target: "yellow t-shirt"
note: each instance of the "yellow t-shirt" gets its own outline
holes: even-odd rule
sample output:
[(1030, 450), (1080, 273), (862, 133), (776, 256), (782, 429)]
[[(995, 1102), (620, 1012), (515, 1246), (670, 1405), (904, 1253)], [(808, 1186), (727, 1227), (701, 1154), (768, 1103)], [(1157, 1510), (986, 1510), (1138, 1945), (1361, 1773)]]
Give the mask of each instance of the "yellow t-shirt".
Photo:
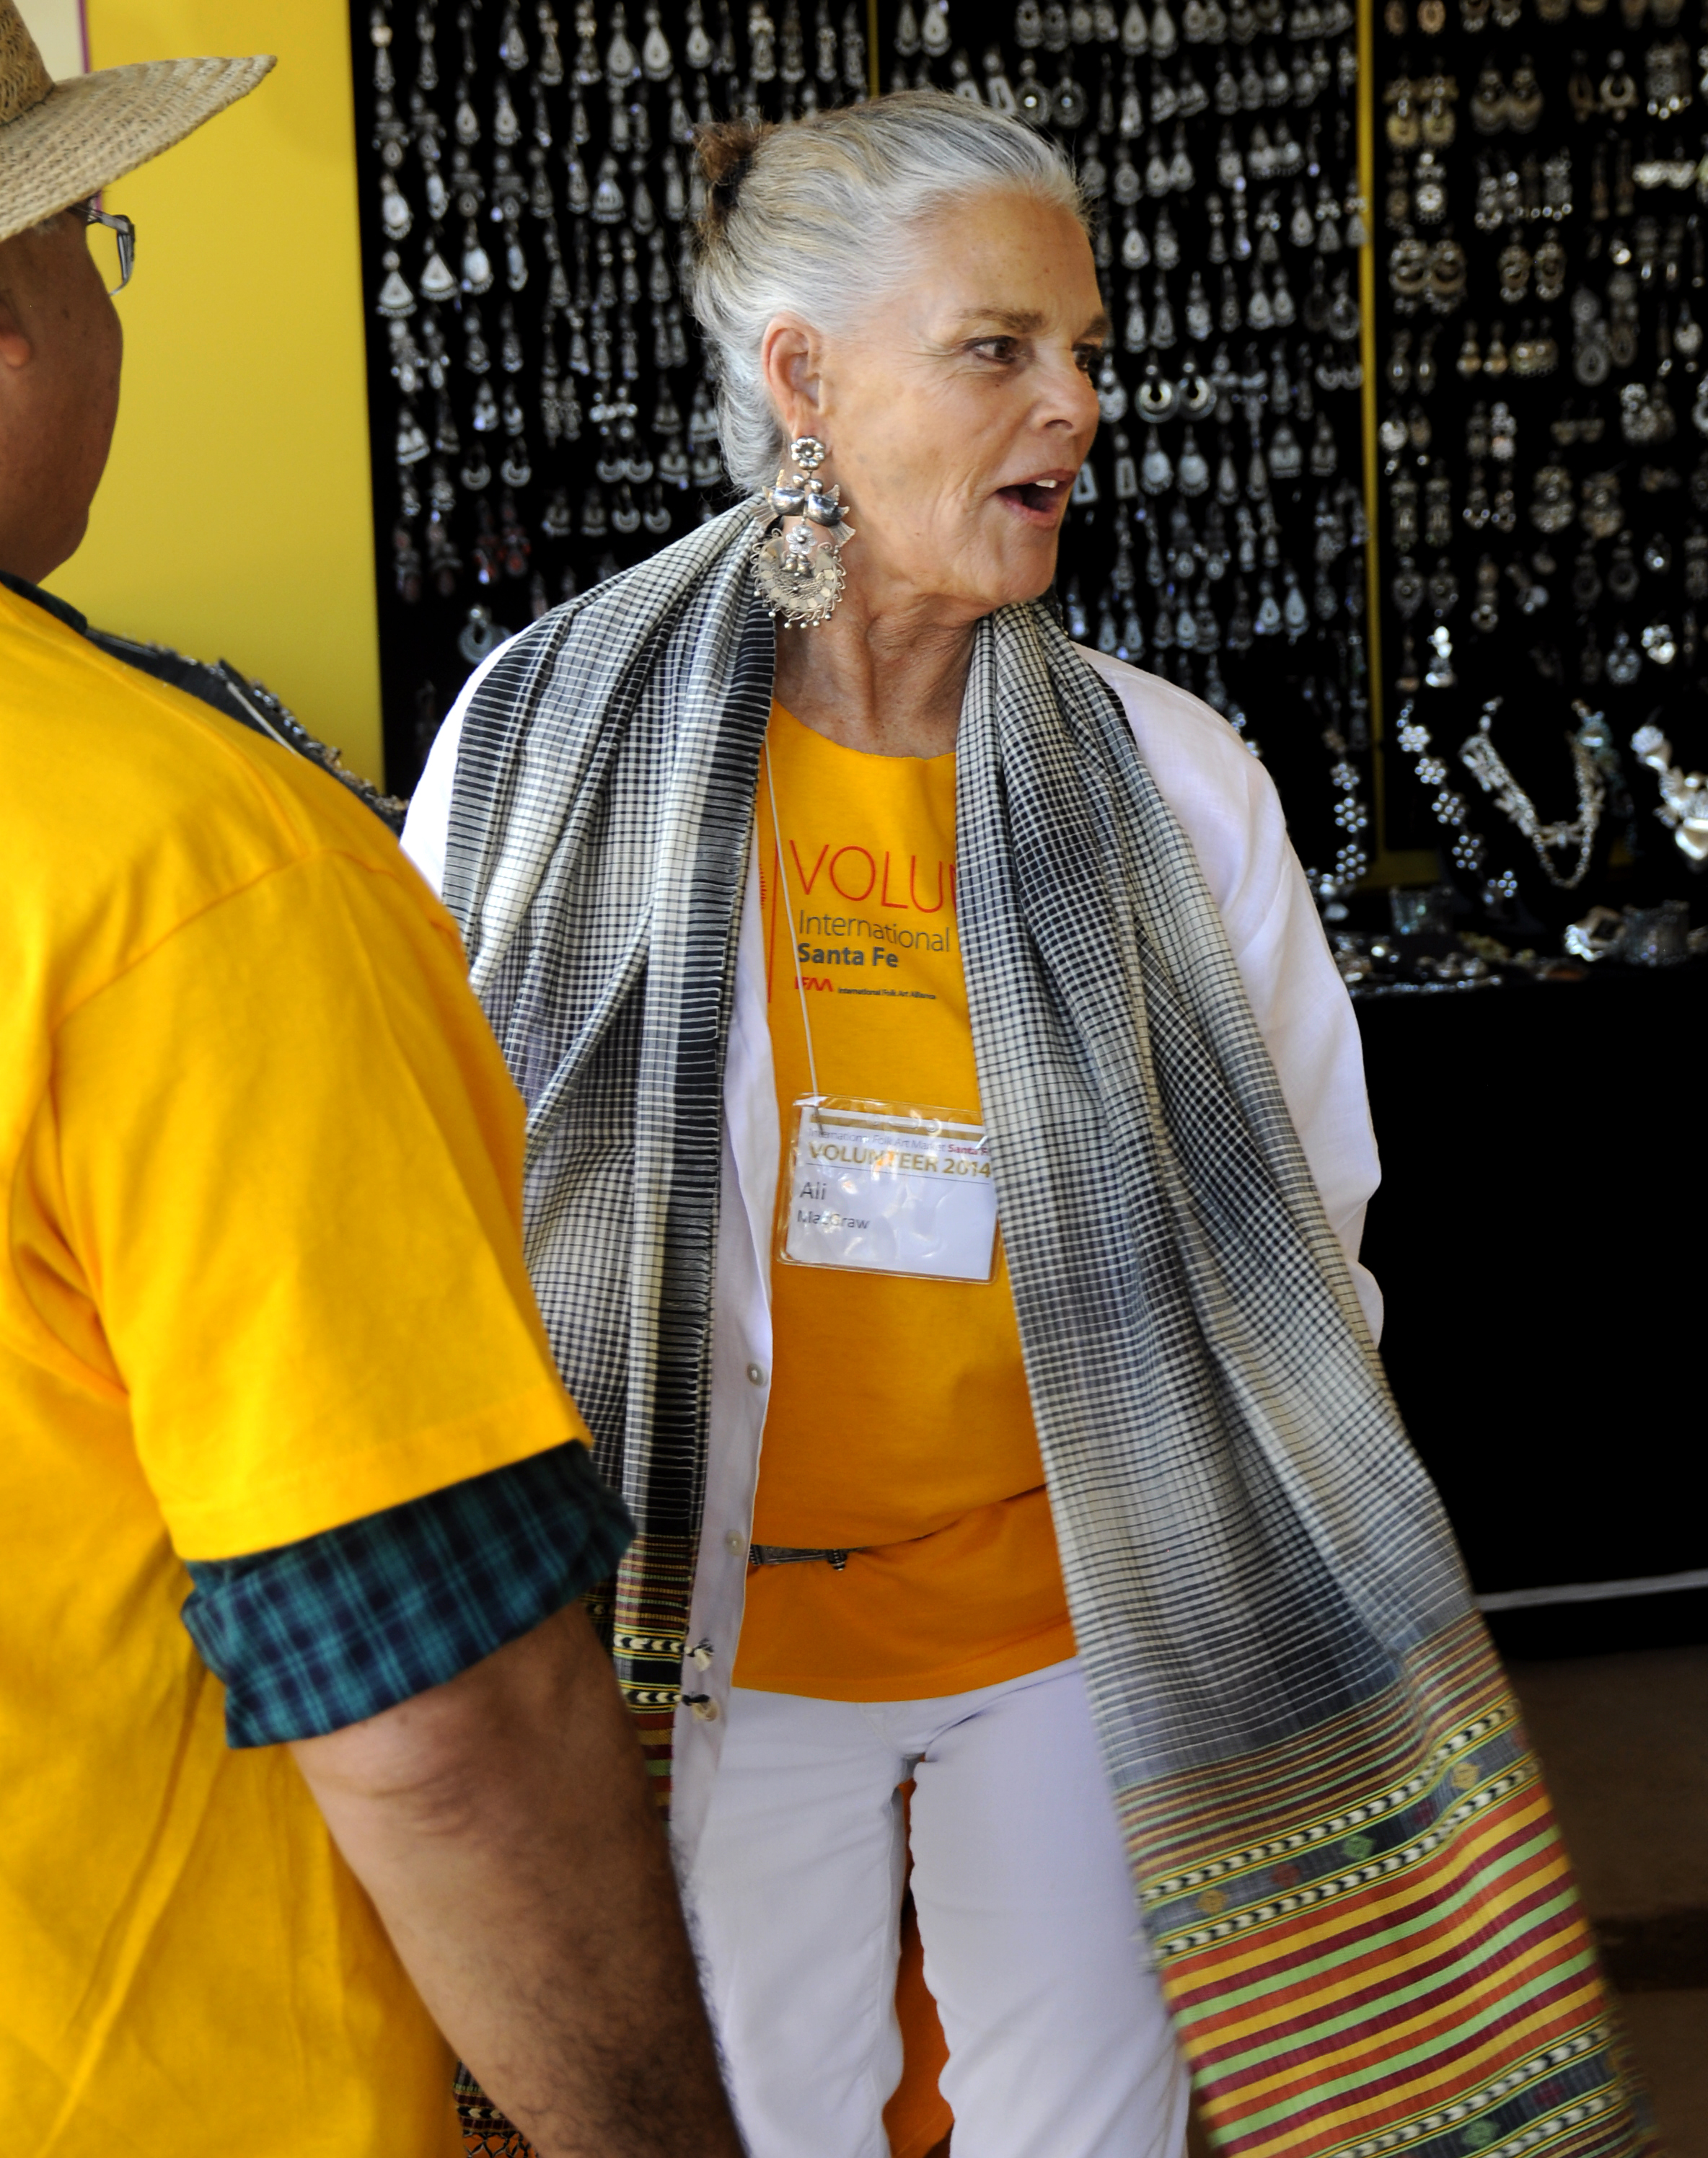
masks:
[(466, 980), (455, 928), (381, 826), (334, 782), (272, 745), (103, 654), (27, 599), (0, 592), (0, 1475), (8, 1544), (0, 1587), (0, 2089), (8, 2117), (59, 2158), (173, 2158), (218, 2146), (254, 2158), (366, 2158), (462, 2150), (448, 2096), (452, 2062), (283, 1748), (227, 1751), (222, 1696), (178, 1618), (190, 1586), (182, 1557), (230, 1557), (303, 1537), (581, 1436), (533, 1305), (519, 1238), (522, 1108)]
[[(773, 1378), (756, 1500), (755, 1541), (799, 1548), (856, 1547), (842, 1572), (818, 1562), (751, 1568), (735, 1679), (750, 1687), (848, 1700), (924, 1699), (1001, 1682), (1075, 1653), (1001, 1241), (988, 1283), (921, 1279), (773, 1262)], [(763, 773), (758, 808), (770, 1023), (786, 1156), (797, 1099), (810, 1092), (805, 1030), (780, 875), (792, 905), (819, 1087), (823, 1092), (978, 1112), (979, 1095), (955, 912), (955, 756), (926, 760), (865, 755), (831, 742), (774, 706), (766, 741), (782, 848)]]

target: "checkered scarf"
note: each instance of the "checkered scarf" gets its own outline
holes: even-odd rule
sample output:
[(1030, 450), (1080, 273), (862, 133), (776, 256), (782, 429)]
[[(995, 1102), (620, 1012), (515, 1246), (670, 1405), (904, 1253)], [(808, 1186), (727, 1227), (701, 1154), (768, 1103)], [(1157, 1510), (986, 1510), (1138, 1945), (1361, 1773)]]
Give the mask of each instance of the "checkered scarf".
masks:
[[(1369, 2158), (1370, 2127), (1402, 2123), (1422, 2158), (1471, 2148), (1464, 2121), (1502, 2155), (1535, 2129), (1565, 2158), (1623, 2158), (1642, 2143), (1541, 1787), (1435, 1495), (1406, 1441), (1202, 874), (1112, 694), (1038, 604), (1001, 608), (977, 628), (957, 743), (958, 907), (976, 1055), (1025, 1364), (1075, 1632), (1149, 1934), (1207, 2111), (1226, 2149), (1287, 2149)], [(723, 1066), (761, 748), (771, 706), (775, 633), (751, 592), (740, 509), (543, 620), (504, 652), (469, 707), (452, 795), (446, 885), (482, 999), (529, 1107), (526, 1211), (529, 1266), (560, 1366), (641, 1531), (616, 1585), (613, 1644), (630, 1702), (658, 1738), (677, 1699), (705, 1473)], [(1252, 1987), (1277, 1988), (1256, 2054), (1248, 2019)], [(1362, 2043), (1347, 2049), (1349, 1971)]]
[[(970, 1009), (1026, 1366), (1079, 1647), (1117, 1786), (1261, 1745), (1380, 1688), (1408, 1648), (1467, 1609), (1467, 1588), (1432, 1491), (1405, 1440), (1208, 891), (1112, 694), (1039, 606), (1005, 607), (978, 627), (958, 744), (958, 893)], [(598, 1440), (598, 1460), (658, 1550), (696, 1534), (704, 1489), (724, 1050), (760, 755), (771, 705), (773, 632), (751, 596), (738, 510), (539, 622), (491, 669), (467, 716), (451, 814), (446, 898), (465, 929), (474, 982), (529, 1106), (528, 1241), (532, 1275), (565, 1378)], [(641, 1691), (661, 1706), (675, 1676), (650, 1657)]]

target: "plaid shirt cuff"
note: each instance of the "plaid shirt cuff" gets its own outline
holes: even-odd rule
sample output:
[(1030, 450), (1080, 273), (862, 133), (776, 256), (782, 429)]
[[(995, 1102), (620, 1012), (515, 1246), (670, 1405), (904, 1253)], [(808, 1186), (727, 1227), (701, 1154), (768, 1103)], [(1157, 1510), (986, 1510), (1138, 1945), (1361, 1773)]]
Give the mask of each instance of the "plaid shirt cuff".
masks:
[(181, 1614), (207, 1665), (225, 1685), (227, 1742), (235, 1748), (268, 1745), (323, 1734), (379, 1713), (458, 1675), (611, 1575), (635, 1531), (626, 1506), (598, 1479), (583, 1446), (572, 1443), (299, 1541), (234, 1560), (188, 1562), (194, 1588)]

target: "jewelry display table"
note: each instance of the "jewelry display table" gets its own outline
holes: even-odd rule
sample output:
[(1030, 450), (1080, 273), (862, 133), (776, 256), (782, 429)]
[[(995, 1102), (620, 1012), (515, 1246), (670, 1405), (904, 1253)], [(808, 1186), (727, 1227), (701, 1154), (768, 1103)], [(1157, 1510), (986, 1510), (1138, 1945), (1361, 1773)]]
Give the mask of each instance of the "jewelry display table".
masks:
[(1708, 995), (1708, 964), (1698, 961), (1661, 971), (1600, 971), (1582, 981), (1374, 999), (1358, 1005), (1384, 1182), (1371, 1206), (1364, 1253), (1387, 1299), (1383, 1355), (1403, 1415), (1456, 1526), (1478, 1596), (1699, 1575), (1704, 1585), (1491, 1609), (1496, 1639), (1513, 1655), (1586, 1654), (1708, 1639), (1708, 1520), (1700, 1500), (1704, 1381), (1690, 1314), (1700, 1309), (1701, 1216), (1694, 1200)]

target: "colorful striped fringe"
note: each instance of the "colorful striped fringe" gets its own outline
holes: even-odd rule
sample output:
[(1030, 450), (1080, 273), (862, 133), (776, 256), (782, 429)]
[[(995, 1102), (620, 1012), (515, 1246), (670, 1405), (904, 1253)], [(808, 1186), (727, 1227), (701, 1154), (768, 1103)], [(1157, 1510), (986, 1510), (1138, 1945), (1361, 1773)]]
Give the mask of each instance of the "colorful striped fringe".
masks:
[(686, 1627), (697, 1543), (692, 1536), (639, 1535), (620, 1565), (612, 1604), (611, 1644), (618, 1678), (644, 1753), (655, 1799), (667, 1815), (670, 1801), (673, 1718), (680, 1699), (687, 1647)]
[(453, 2096), (467, 2158), (534, 2158), (533, 2149), (525, 2138), (487, 2098), (477, 2082), (462, 2063), (458, 2063), (453, 2084)]
[(1629, 2078), (1545, 1789), (1480, 1619), (1468, 1617), (1413, 1655), (1399, 1685), (1299, 1738), (1126, 1794), (1122, 1813), (1163, 1983), (1195, 2078), (1200, 2110), (1220, 2150), (1252, 2158), (1635, 2158), (1659, 2149)]

